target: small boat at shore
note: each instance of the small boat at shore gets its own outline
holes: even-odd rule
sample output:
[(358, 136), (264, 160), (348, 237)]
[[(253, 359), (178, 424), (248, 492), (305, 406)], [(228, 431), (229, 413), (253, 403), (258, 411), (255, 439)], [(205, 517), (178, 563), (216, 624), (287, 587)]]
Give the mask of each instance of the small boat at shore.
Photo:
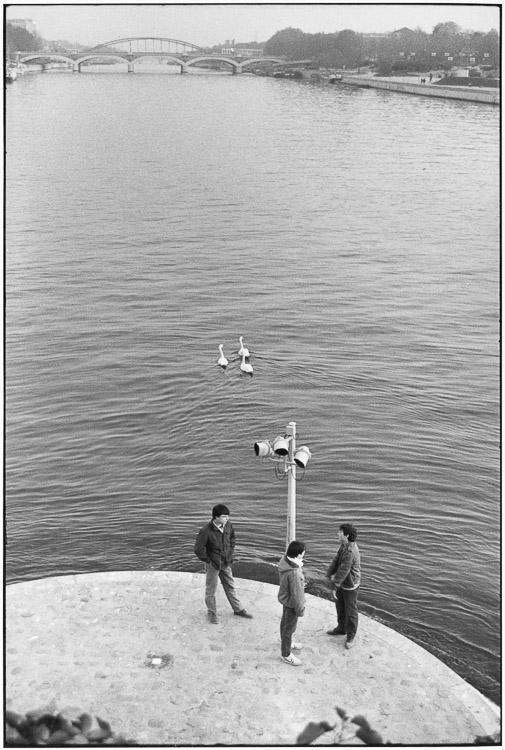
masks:
[(6, 66), (5, 75), (5, 79), (6, 83), (11, 83), (15, 81), (17, 79), (18, 75), (17, 66), (15, 65), (10, 64)]

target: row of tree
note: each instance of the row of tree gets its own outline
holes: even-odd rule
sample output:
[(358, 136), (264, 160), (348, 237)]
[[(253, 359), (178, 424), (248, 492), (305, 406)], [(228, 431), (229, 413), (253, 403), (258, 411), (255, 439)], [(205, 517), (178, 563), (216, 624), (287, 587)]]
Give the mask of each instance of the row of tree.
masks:
[(42, 50), (44, 46), (44, 43), (41, 37), (32, 34), (25, 29), (7, 22), (6, 27), (6, 32), (5, 36), (6, 40), (6, 49), (8, 54), (18, 51), (22, 51), (29, 52)]
[(499, 62), (500, 38), (496, 29), (486, 33), (461, 30), (455, 23), (449, 22), (436, 25), (430, 35), (420, 29), (412, 30), (405, 28), (385, 35), (373, 34), (361, 34), (348, 30), (332, 33), (306, 34), (299, 29), (287, 28), (278, 32), (264, 44), (265, 54), (284, 56), (291, 60), (311, 59), (326, 67), (341, 68), (354, 68), (368, 64), (410, 67), (418, 70), (445, 69), (458, 65), (487, 65), (497, 69)]

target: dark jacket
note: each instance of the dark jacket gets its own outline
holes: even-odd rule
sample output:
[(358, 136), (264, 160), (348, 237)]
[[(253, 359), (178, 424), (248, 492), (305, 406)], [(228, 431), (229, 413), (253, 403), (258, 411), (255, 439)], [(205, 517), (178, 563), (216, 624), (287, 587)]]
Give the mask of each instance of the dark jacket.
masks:
[(232, 563), (235, 544), (235, 532), (233, 526), (229, 521), (225, 524), (223, 533), (218, 529), (212, 520), (208, 524), (203, 527), (198, 534), (195, 544), (194, 551), (197, 557), (205, 563), (210, 563), (218, 570)]
[(305, 605), (305, 595), (304, 591), (305, 581), (304, 575), (301, 568), (291, 561), (284, 555), (278, 563), (279, 577), (279, 586), (278, 599), (281, 604), (294, 610), (298, 616), (303, 616)]
[(341, 545), (335, 557), (329, 567), (326, 575), (329, 578), (333, 577), (334, 588), (353, 589), (360, 585), (361, 574), (360, 555), (356, 542), (349, 542)]

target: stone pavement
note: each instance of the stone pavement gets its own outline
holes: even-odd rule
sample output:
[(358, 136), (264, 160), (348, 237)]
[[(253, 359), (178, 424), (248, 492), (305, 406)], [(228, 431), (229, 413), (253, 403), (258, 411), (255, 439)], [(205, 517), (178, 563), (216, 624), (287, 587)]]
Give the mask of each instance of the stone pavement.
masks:
[[(222, 590), (218, 588), (219, 625), (207, 623), (203, 574), (147, 571), (72, 575), (9, 585), (5, 590), (6, 625), (5, 664), (6, 706), (19, 713), (46, 707), (55, 713), (70, 705), (109, 721), (114, 732), (143, 745), (295, 745), (297, 736), (309, 721), (336, 721), (335, 705), (344, 708), (350, 715), (363, 714), (386, 742), (405, 745), (471, 745), (477, 735), (490, 735), (500, 728), (499, 709), (435, 657), (400, 634), (361, 614), (356, 648), (345, 651), (343, 638), (327, 636), (325, 631), (337, 623), (333, 602), (307, 594), (306, 616), (300, 621), (296, 638), (305, 644), (300, 654), (304, 664), (295, 668), (280, 661), (279, 625), (281, 614), (276, 585), (238, 578), (240, 599), (255, 619), (249, 620), (234, 616)], [(334, 735), (327, 733), (316, 744), (332, 744)]]

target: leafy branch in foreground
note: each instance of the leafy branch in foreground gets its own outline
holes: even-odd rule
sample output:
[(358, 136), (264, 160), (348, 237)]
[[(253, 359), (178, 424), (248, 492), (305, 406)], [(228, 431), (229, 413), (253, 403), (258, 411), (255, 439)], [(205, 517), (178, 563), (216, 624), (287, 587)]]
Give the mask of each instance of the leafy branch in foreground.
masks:
[[(30, 711), (23, 715), (10, 710), (5, 711), (5, 747), (89, 745), (102, 745), (133, 746), (137, 743), (113, 732), (108, 722), (75, 709), (65, 709), (55, 715), (49, 712), (53, 707), (44, 710)], [(336, 705), (335, 709), (339, 719), (334, 725), (325, 721), (308, 723), (297, 739), (297, 746), (307, 746), (326, 733), (335, 731), (333, 746), (345, 745), (356, 737), (367, 746), (391, 746), (389, 741), (383, 742), (381, 735), (371, 727), (367, 719), (360, 714), (350, 718), (344, 710)], [(492, 735), (478, 736), (474, 741), (473, 745), (501, 745), (501, 734), (499, 730)]]
[[(371, 727), (367, 719), (360, 714), (350, 718), (344, 710), (336, 705), (335, 709), (341, 722), (332, 725), (327, 722), (309, 722), (297, 738), (297, 745), (309, 745), (324, 734), (335, 730), (335, 741), (333, 746), (344, 745), (354, 738), (360, 739), (367, 746), (388, 746), (392, 744), (388, 741), (384, 742), (380, 734)], [(501, 745), (501, 732), (498, 730), (491, 735), (477, 736), (474, 740), (473, 745)]]
[(476, 745), (502, 745), (501, 738), (501, 732), (498, 730), (491, 735), (477, 736), (473, 744)]
[(335, 708), (340, 721), (332, 725), (327, 722), (309, 722), (297, 739), (296, 745), (309, 745), (325, 733), (335, 730), (335, 740), (334, 745), (343, 745), (347, 743), (355, 737), (361, 740), (364, 744), (369, 745), (381, 746), (391, 744), (388, 742), (384, 742), (380, 734), (371, 727), (367, 719), (361, 715), (357, 715), (353, 717), (349, 717), (344, 709), (337, 706)]
[(30, 745), (47, 746), (86, 745), (134, 745), (134, 742), (114, 733), (111, 728), (109, 723), (95, 716), (95, 720), (89, 713), (61, 712), (55, 715), (42, 711), (31, 711), (22, 716), (8, 709), (5, 713), (5, 740), (6, 746), (26, 746)]

